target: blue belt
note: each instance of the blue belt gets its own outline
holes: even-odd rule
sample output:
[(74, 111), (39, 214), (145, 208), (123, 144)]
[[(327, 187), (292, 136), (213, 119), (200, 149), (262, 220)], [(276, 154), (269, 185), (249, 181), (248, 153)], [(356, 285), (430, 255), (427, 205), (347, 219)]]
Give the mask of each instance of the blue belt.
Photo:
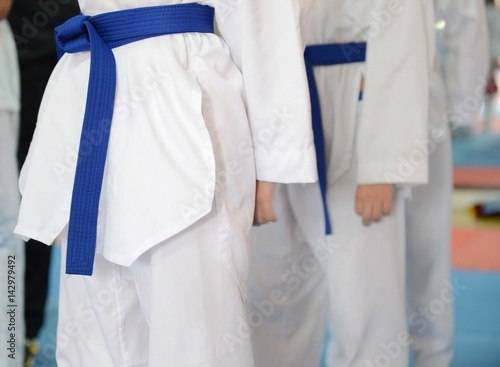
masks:
[(313, 66), (324, 66), (351, 63), (360, 62), (364, 62), (366, 57), (366, 43), (348, 43), (344, 44), (315, 45), (306, 47), (305, 54), (305, 61), (309, 85), (312, 113), (312, 120), (316, 150), (319, 182), (322, 196), (325, 221), (325, 230), (326, 234), (331, 234), (331, 225), (326, 198), (327, 194), (327, 183), (326, 160), (320, 102), (315, 78), (313, 70)]
[[(112, 48), (148, 38), (171, 34), (194, 32), (213, 33), (214, 8), (197, 4), (174, 5), (140, 8), (101, 14), (93, 17), (80, 15), (69, 20), (55, 29), (55, 33), (59, 58), (65, 53), (91, 52), (90, 72), (86, 105), (72, 197), (69, 225), (66, 274), (92, 275), (96, 243), (98, 210), (109, 138), (110, 126), (113, 115), (116, 84), (116, 67)], [(97, 132), (101, 135), (98, 143), (88, 149), (83, 138)]]

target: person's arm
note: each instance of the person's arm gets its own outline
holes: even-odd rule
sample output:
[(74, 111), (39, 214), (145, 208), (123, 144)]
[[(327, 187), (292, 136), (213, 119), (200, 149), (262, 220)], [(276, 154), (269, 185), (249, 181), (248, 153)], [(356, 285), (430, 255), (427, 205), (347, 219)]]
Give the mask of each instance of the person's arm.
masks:
[(447, 102), (451, 124), (471, 125), (474, 123), (482, 103), (482, 94), (486, 86), (489, 63), (488, 33), (484, 1), (472, 0), (438, 0), (436, 14), (446, 21), (443, 40), (447, 53), (445, 64), (445, 77), (447, 93)]
[(355, 210), (361, 216), (365, 226), (391, 212), (395, 185), (410, 185), (426, 183), (428, 166), (426, 153), (415, 141), (424, 141), (427, 136), (428, 80), (435, 47), (433, 32), (433, 16), (432, 1), (404, 1), (398, 2), (379, 0), (373, 2), (371, 8), (367, 10), (364, 22), (368, 27), (367, 48), (366, 75), (362, 116), (358, 128), (357, 138), (358, 162), (358, 187), (356, 195)]
[(285, 183), (314, 182), (317, 178), (315, 152), (314, 148), (308, 87), (303, 55), (304, 47), (302, 36), (312, 0), (236, 0), (229, 6), (227, 2), (208, 1), (215, 7), (218, 27), (221, 34), (228, 45), (235, 63), (241, 71), (244, 79), (250, 127), (252, 134), (258, 184), (256, 201), (255, 224), (261, 224), (274, 219), (271, 202), (274, 183), (278, 182)]
[(13, 0), (0, 0), (0, 20), (1, 20), (5, 19), (8, 15), (10, 11), (12, 4)]

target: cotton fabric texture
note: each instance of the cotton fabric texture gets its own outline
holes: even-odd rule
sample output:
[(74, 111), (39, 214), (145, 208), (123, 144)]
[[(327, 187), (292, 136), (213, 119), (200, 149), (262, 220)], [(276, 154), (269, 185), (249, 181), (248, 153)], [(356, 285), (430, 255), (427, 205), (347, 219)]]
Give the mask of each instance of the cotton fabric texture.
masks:
[[(226, 41), (214, 35), (192, 33), (159, 37), (130, 44), (114, 49), (118, 77), (115, 106), (100, 205), (97, 238), (97, 251), (113, 262), (127, 266), (148, 249), (191, 225), (210, 211), (216, 185), (228, 178), (238, 179), (240, 186), (234, 194), (248, 199), (240, 209), (246, 213), (252, 212), (253, 179), (279, 182), (312, 181), (316, 179), (311, 127), (305, 122), (310, 121), (305, 73), (300, 72), (303, 64), (299, 4), (296, 0), (286, 4), (281, 1), (269, 4), (244, 0), (233, 3), (211, 0), (198, 3), (215, 7), (219, 28)], [(19, 220), (16, 232), (25, 237), (34, 238), (48, 244), (62, 231), (68, 221), (75, 168), (87, 91), (90, 58), (88, 52), (64, 56), (54, 70), (43, 100), (32, 145), (21, 174), (20, 185), (23, 198)], [(80, 1), (82, 14), (91, 15), (137, 7), (136, 1)], [(218, 143), (231, 154), (230, 169), (222, 172), (217, 166), (213, 150)], [(215, 120), (224, 120), (224, 128), (217, 131), (218, 142), (209, 136)], [(193, 1), (142, 1), (141, 6), (185, 3)], [(84, 137), (90, 150), (99, 140), (99, 130), (93, 136)], [(279, 26), (274, 20), (277, 15), (284, 20)]]
[[(326, 325), (330, 325), (332, 335), (326, 348), (326, 361), (328, 366), (364, 367), (384, 363), (384, 358), (390, 358), (391, 367), (406, 367), (408, 363), (408, 339), (405, 306), (405, 217), (403, 188), (424, 184), (427, 180), (427, 150), (417, 145), (427, 138), (428, 79), (434, 56), (433, 8), (431, 2), (393, 1), (335, 1), (325, 0), (315, 2), (307, 45), (359, 42), (367, 43), (366, 63), (316, 67), (314, 71), (320, 97), (325, 140), (328, 186), (327, 200), (332, 220), (332, 236), (325, 236), (320, 190), (317, 184), (278, 186), (274, 203), (279, 221), (254, 229), (248, 303), (250, 322), (255, 314), (263, 314), (265, 322), (254, 330), (253, 336), (256, 364), (262, 367), (281, 366), (298, 367), (319, 365), (323, 350)], [(355, 212), (355, 196), (358, 184), (396, 184), (392, 214), (367, 227), (363, 226), (361, 217)], [(395, 356), (386, 357), (380, 344), (397, 343)], [(363, 76), (365, 80), (362, 103), (359, 98)], [(357, 53), (358, 49), (346, 48), (345, 53)]]
[[(453, 356), (453, 336), (454, 332), (453, 309), (454, 294), (450, 288), (451, 268), (450, 250), (451, 242), (453, 169), (450, 126), (455, 124), (470, 126), (474, 123), (482, 103), (488, 69), (488, 43), (485, 10), (483, 2), (479, 1), (436, 0), (434, 4), (436, 20), (444, 20), (447, 26), (439, 32), (437, 39), (437, 47), (444, 52), (437, 53), (430, 82), (428, 142), (429, 148), (429, 184), (412, 189), (412, 197), (406, 204), (407, 246), (407, 282), (409, 330), (412, 341), (411, 349), (415, 366), (420, 367), (432, 366), (441, 367), (449, 367)], [(431, 313), (431, 323), (423, 316), (422, 311), (431, 308), (435, 310), (436, 305), (444, 305), (438, 314)]]
[[(188, 33), (151, 38), (113, 49), (117, 70), (117, 90), (99, 210), (97, 250), (93, 277), (61, 275), (61, 287), (57, 358), (59, 366), (194, 367), (253, 367), (250, 336), (239, 332), (248, 329), (244, 306), (249, 252), (249, 236), (254, 213), (255, 179), (278, 182), (314, 182), (317, 177), (306, 76), (303, 57), (304, 45), (302, 38), (311, 2), (283, 0), (243, 0), (235, 1), (211, 0), (198, 3), (214, 7), (221, 38), (212, 34)], [(63, 230), (63, 258), (66, 250), (67, 228), (77, 153), (80, 140), (90, 67), (89, 52), (64, 56), (57, 65), (48, 84), (40, 110), (36, 132), (20, 180), (23, 199), (16, 233), (48, 243)], [(144, 6), (179, 4), (189, 1), (87, 1), (80, 1), (82, 14), (92, 15)], [(85, 137), (88, 149), (99, 142), (99, 130)]]
[(0, 333), (0, 342), (4, 346), (0, 350), (0, 365), (7, 367), (19, 367), (23, 365), (24, 351), (24, 335), (25, 331), (24, 314), (24, 247), (22, 242), (13, 232), (19, 210), (19, 202), (20, 198), (17, 184), (18, 170), (16, 154), (19, 128), (20, 89), (19, 70), (15, 45), (13, 36), (7, 20), (0, 20), (0, 27), (0, 273), (2, 277), (0, 284), (0, 291), (3, 296), (2, 306), (0, 310), (0, 322), (2, 326)]

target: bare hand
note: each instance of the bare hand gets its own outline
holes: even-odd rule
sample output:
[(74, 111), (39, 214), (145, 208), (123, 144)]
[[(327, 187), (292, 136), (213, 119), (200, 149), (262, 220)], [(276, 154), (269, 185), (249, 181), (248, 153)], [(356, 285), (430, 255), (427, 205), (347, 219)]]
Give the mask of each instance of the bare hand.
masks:
[(12, 1), (14, 0), (0, 0), (0, 20), (1, 20), (5, 19), (8, 15), (10, 11), (12, 5)]
[(256, 201), (254, 217), (254, 224), (256, 226), (277, 220), (273, 209), (272, 202), (275, 187), (275, 183), (261, 181), (257, 181), (256, 192)]
[(377, 222), (381, 219), (383, 215), (388, 215), (391, 213), (393, 200), (394, 188), (394, 184), (372, 184), (368, 185), (359, 185), (356, 194), (356, 200), (355, 207), (356, 213), (362, 216), (363, 224), (367, 226), (373, 221)]

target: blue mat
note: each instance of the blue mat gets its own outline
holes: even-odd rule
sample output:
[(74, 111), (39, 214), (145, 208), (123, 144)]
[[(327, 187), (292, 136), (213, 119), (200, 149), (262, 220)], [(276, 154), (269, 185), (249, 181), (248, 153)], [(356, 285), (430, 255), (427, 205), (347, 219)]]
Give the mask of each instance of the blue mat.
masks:
[[(500, 273), (478, 273), (453, 271), (453, 283), (465, 288), (455, 301), (455, 355), (451, 367), (500, 367)], [(321, 367), (326, 367), (324, 361)]]
[(59, 277), (61, 258), (61, 251), (60, 247), (53, 247), (51, 253), (51, 260), (49, 276), (49, 287), (47, 300), (45, 308), (45, 320), (40, 331), (39, 340), (40, 349), (35, 362), (35, 367), (57, 367), (55, 359), (55, 355), (57, 336), (57, 323), (59, 284)]
[(487, 166), (491, 167), (500, 166), (500, 134), (488, 134), (480, 133), (465, 137), (459, 137), (453, 140), (453, 160), (455, 166)]
[[(477, 273), (453, 271), (453, 281), (467, 288), (456, 298), (455, 309), (456, 326), (455, 335), (455, 357), (451, 367), (500, 367), (500, 273)], [(60, 248), (54, 247), (52, 253), (49, 293), (46, 309), (46, 319), (40, 334), (40, 352), (37, 358), (35, 367), (56, 367), (55, 356), (57, 318), (57, 302), (59, 287)]]

